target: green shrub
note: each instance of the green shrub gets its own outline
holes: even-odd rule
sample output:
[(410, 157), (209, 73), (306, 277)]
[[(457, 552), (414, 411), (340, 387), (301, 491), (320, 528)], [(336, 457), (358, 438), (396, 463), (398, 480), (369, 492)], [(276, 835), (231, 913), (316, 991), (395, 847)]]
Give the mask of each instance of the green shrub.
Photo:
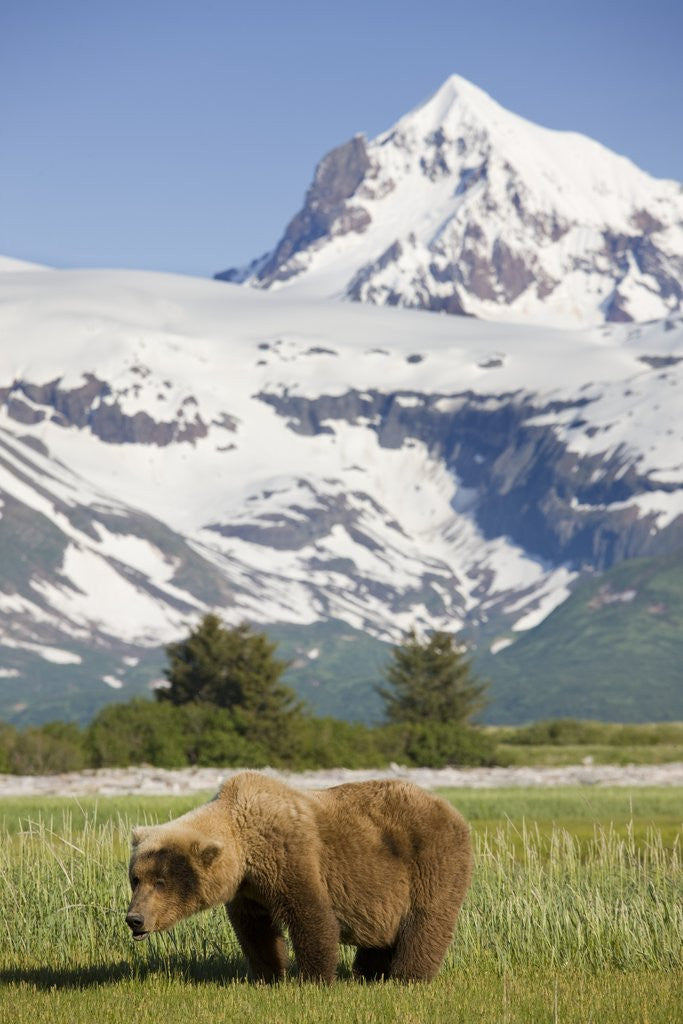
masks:
[(387, 754), (382, 741), (382, 730), (357, 723), (352, 723), (332, 718), (302, 717), (292, 731), (292, 747), (289, 758), (285, 759), (287, 766), (295, 769), (343, 767), (350, 768), (371, 768), (385, 766), (393, 756), (393, 751)]
[(188, 703), (174, 709), (181, 734), (186, 764), (203, 766), (240, 766), (261, 767), (269, 764), (272, 760), (262, 745), (249, 740), (237, 731), (232, 713), (228, 710), (201, 703)]
[(188, 764), (180, 720), (176, 708), (169, 704), (154, 703), (140, 697), (127, 703), (110, 705), (101, 710), (88, 728), (88, 744), (93, 767), (123, 766), (146, 763), (161, 767), (180, 767)]
[(404, 757), (399, 756), (395, 759), (414, 766), (438, 768), (449, 766), (488, 766), (496, 763), (495, 753), (496, 743), (483, 731), (454, 722), (425, 722), (423, 723), (411, 723), (400, 730)]
[(536, 721), (528, 725), (516, 727), (489, 727), (488, 731), (498, 742), (519, 745), (563, 745), (652, 746), (662, 744), (675, 744), (683, 742), (683, 722), (625, 724), (565, 718)]
[(559, 718), (536, 722), (529, 725), (509, 730), (510, 734), (505, 736), (505, 742), (523, 745), (571, 745), (594, 744), (609, 742), (607, 735), (608, 726), (603, 723), (566, 718)]
[(483, 730), (460, 724), (431, 722), (393, 724), (374, 727), (328, 718), (317, 718), (300, 713), (282, 717), (277, 735), (268, 727), (260, 734), (254, 727), (245, 735), (234, 709), (216, 707), (207, 702), (189, 702), (179, 705), (136, 698), (130, 702), (106, 706), (83, 733), (76, 725), (59, 723), (19, 730), (0, 724), (0, 769), (17, 774), (53, 773), (90, 767), (114, 767), (141, 764), (170, 768), (187, 766), (271, 767), (295, 770), (342, 767), (353, 768), (382, 768), (393, 762), (419, 766), (494, 764), (495, 740)]
[(616, 746), (653, 746), (663, 744), (683, 744), (683, 723), (679, 722), (664, 723), (623, 724), (613, 724), (609, 725), (609, 742)]
[(53, 722), (42, 726), (30, 727), (16, 734), (7, 756), (9, 769), (12, 773), (26, 775), (49, 774), (81, 770), (87, 766), (88, 758), (85, 746), (85, 738), (80, 728), (73, 723)]
[(0, 722), (0, 773), (11, 773), (13, 770), (11, 762), (11, 754), (16, 743), (18, 733), (16, 729), (8, 723)]

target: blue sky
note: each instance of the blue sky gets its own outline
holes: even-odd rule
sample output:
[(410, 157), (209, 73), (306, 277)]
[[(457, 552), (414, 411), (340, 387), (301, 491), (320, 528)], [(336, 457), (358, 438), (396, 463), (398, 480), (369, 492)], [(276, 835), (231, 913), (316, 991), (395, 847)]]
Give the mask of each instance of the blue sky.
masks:
[(324, 153), (360, 130), (373, 137), (434, 92), (450, 73), (462, 74), (513, 111), (544, 125), (581, 131), (626, 155), (652, 174), (683, 180), (683, 5), (679, 2), (535, 2), (500, 0), (415, 2), (257, 3), (237, 6), (225, 0), (145, 0), (104, 3), (99, 0), (4, 0), (0, 13), (0, 253), (59, 266), (123, 266), (205, 275), (248, 260), (272, 246), (301, 202), (317, 162)]

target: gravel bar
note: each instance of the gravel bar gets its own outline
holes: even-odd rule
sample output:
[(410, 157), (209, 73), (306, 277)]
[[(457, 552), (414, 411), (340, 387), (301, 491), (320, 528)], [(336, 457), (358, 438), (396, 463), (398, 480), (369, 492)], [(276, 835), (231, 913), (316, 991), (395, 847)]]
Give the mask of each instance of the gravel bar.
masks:
[[(410, 768), (394, 765), (385, 770), (331, 769), (292, 773), (265, 769), (264, 773), (301, 788), (323, 788), (341, 783), (381, 778), (407, 779), (429, 789), (441, 787), (470, 788), (595, 786), (637, 787), (642, 786), (683, 786), (683, 762), (655, 765), (601, 765), (585, 764), (561, 767), (544, 767), (446, 768), (442, 769)], [(42, 776), (0, 775), (0, 797), (69, 796), (173, 795), (216, 790), (222, 782), (237, 773), (238, 769), (204, 768), (164, 769), (147, 766), (102, 769)]]

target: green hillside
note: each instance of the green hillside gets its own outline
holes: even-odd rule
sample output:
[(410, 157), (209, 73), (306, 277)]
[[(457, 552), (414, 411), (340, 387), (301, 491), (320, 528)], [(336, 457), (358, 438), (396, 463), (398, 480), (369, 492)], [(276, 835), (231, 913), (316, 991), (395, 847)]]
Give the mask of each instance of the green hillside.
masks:
[[(75, 663), (57, 664), (47, 661), (34, 651), (8, 650), (0, 668), (0, 719), (22, 727), (57, 719), (76, 721), (85, 724), (106, 704), (127, 701), (136, 696), (151, 697), (150, 683), (163, 677), (166, 656), (163, 648), (124, 648), (105, 653), (74, 642), (70, 647)], [(316, 714), (356, 721), (375, 722), (381, 717), (382, 704), (374, 689), (389, 654), (390, 646), (336, 620), (302, 626), (277, 624), (263, 628), (277, 645), (277, 656), (291, 663), (284, 678)], [(133, 667), (125, 666), (123, 658), (135, 654)], [(120, 682), (120, 688), (112, 688), (111, 682)]]
[(562, 716), (628, 722), (683, 719), (683, 549), (672, 556), (627, 561), (600, 576), (581, 584), (569, 599), (536, 628), (516, 637), (514, 644), (495, 655), (478, 655), (476, 667), (492, 681), (487, 721), (499, 723), (517, 723), (535, 719)]
[[(495, 656), (479, 651), (474, 659), (477, 673), (490, 680), (490, 704), (482, 717), (489, 723), (512, 724), (553, 717), (570, 717), (625, 722), (683, 720), (683, 550), (670, 557), (633, 560), (579, 585), (571, 597), (534, 630), (509, 636), (515, 642)], [(265, 630), (278, 645), (278, 656), (291, 662), (285, 679), (317, 714), (370, 723), (380, 720), (383, 706), (375, 691), (390, 653), (391, 646), (335, 620), (303, 626), (275, 624)], [(103, 653), (78, 647), (81, 664), (50, 665), (33, 652), (10, 652), (0, 690), (0, 718), (22, 725), (58, 718), (87, 722), (103, 704), (149, 693), (149, 683), (161, 676), (165, 660), (164, 649), (137, 651), (138, 664), (122, 673), (122, 688), (113, 690), (101, 680), (112, 669)]]
[(291, 663), (285, 679), (318, 715), (371, 723), (381, 720), (383, 705), (374, 687), (382, 681), (382, 670), (389, 658), (390, 646), (337, 620), (331, 620), (304, 626), (278, 625), (267, 627), (269, 637), (278, 643), (278, 655)]

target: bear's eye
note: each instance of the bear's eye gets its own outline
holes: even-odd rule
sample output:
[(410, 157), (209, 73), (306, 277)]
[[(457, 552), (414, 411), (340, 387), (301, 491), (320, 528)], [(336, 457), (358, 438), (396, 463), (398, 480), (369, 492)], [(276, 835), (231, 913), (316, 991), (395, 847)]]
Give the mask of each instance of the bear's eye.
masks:
[(137, 876), (133, 875), (130, 880), (131, 884), (132, 889), (138, 888), (137, 887), (139, 883), (139, 879)]
[(155, 882), (155, 887), (158, 889), (163, 889), (165, 886), (165, 880), (162, 878), (157, 878)]

